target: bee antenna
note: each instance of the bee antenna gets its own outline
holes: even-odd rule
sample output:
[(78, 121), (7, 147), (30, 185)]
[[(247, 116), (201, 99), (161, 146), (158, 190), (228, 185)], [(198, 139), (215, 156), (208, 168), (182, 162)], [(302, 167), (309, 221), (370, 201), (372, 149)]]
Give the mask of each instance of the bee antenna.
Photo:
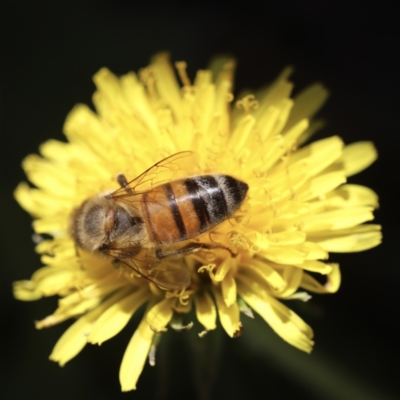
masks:
[(129, 195), (133, 194), (133, 191), (131, 187), (129, 187), (127, 180), (124, 174), (121, 173), (117, 175), (117, 181), (122, 188), (124, 188)]

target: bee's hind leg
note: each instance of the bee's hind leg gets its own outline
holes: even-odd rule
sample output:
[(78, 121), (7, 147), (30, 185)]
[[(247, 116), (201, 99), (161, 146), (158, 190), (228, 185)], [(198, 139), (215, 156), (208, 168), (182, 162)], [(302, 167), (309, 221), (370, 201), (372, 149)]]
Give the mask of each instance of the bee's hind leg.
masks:
[(229, 252), (232, 257), (236, 257), (238, 253), (235, 253), (229, 248), (222, 245), (213, 244), (205, 243), (189, 243), (189, 244), (179, 249), (170, 252), (162, 253), (160, 248), (156, 248), (156, 255), (158, 259), (160, 259), (172, 256), (181, 255), (186, 256), (195, 253), (199, 251), (206, 250), (223, 249)]

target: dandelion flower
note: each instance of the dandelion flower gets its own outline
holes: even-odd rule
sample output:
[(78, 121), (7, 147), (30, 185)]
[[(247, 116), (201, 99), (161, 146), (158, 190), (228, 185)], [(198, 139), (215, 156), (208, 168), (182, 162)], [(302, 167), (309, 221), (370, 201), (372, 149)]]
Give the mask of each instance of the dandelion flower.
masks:
[[(57, 295), (61, 298), (56, 312), (35, 323), (38, 329), (49, 327), (71, 318), (77, 318), (55, 345), (50, 359), (63, 365), (77, 355), (87, 343), (101, 344), (122, 330), (136, 311), (145, 304), (144, 315), (125, 351), (120, 369), (120, 381), (123, 391), (134, 390), (147, 358), (154, 365), (156, 345), (169, 326), (175, 329), (189, 329), (193, 324), (185, 316), (193, 307), (197, 319), (193, 328), (198, 330), (200, 337), (217, 328), (218, 322), (230, 337), (239, 336), (242, 330), (241, 312), (252, 316), (252, 310), (265, 320), (281, 338), (302, 351), (311, 352), (313, 345), (313, 331), (306, 323), (280, 300), (295, 299), (306, 301), (312, 293), (335, 293), (340, 285), (339, 265), (327, 261), (330, 252), (358, 252), (374, 247), (381, 242), (380, 225), (364, 223), (373, 219), (373, 211), (378, 205), (377, 195), (368, 187), (345, 183), (348, 177), (368, 167), (377, 157), (372, 143), (362, 142), (347, 146), (336, 136), (304, 144), (322, 124), (312, 119), (327, 97), (327, 89), (316, 83), (293, 99), (291, 95), (290, 69), (286, 69), (268, 88), (235, 100), (232, 91), (234, 62), (221, 59), (212, 64), (210, 70), (199, 70), (192, 84), (186, 73), (185, 62), (175, 63), (178, 79), (166, 54), (160, 54), (138, 74), (130, 73), (119, 78), (106, 69), (101, 69), (94, 78), (97, 89), (93, 97), (96, 113), (84, 105), (77, 105), (67, 117), (64, 127), (67, 143), (50, 139), (40, 147), (40, 155), (29, 155), (22, 165), (33, 187), (21, 182), (15, 192), (16, 200), (34, 217), (34, 232), (52, 237), (39, 243), (36, 248), (44, 265), (27, 281), (16, 282), (14, 288), (15, 298), (26, 301)], [(121, 172), (132, 179), (163, 158), (184, 151), (191, 151), (197, 155), (196, 166), (189, 173), (194, 176), (215, 173), (230, 175), (247, 184), (249, 188), (243, 204), (233, 216), (197, 238), (200, 242), (220, 244), (231, 250), (231, 254), (221, 247), (180, 257), (176, 262), (183, 262), (191, 277), (191, 284), (182, 291), (161, 288), (128, 268), (113, 268), (113, 258), (77, 248), (70, 234), (71, 216), (87, 198), (118, 189), (116, 177)], [(314, 274), (326, 276), (326, 284), (321, 284)]]

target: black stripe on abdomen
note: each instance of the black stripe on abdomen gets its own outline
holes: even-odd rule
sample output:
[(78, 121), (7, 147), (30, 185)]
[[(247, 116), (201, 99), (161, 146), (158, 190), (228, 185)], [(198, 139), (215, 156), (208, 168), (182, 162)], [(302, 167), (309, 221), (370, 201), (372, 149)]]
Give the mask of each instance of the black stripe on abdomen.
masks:
[(234, 212), (243, 201), (244, 197), (242, 192), (247, 193), (248, 185), (228, 175), (224, 175), (223, 177), (225, 184), (224, 186), (230, 201), (228, 201), (228, 208), (232, 208), (229, 211), (230, 213)]
[(224, 194), (219, 185), (216, 179), (211, 175), (207, 175), (203, 176), (198, 176), (191, 179), (196, 183), (198, 190), (199, 196), (204, 203), (205, 204), (209, 222), (212, 227), (217, 225), (228, 217), (228, 212), (226, 200)]
[(231, 215), (239, 208), (246, 196), (248, 190), (248, 186), (246, 183), (236, 179), (228, 175), (215, 174), (214, 176), (224, 194), (227, 207), (227, 214)]
[(171, 185), (170, 183), (166, 183), (164, 186), (167, 194), (167, 197), (169, 201), (169, 205), (176, 225), (179, 231), (180, 235), (180, 241), (183, 241), (187, 239), (187, 235), (185, 226), (179, 208), (176, 198)]
[(184, 183), (187, 191), (196, 213), (199, 223), (199, 233), (204, 232), (209, 229), (209, 215), (207, 210), (207, 206), (203, 198), (200, 193), (198, 185), (194, 179), (189, 178), (184, 181)]

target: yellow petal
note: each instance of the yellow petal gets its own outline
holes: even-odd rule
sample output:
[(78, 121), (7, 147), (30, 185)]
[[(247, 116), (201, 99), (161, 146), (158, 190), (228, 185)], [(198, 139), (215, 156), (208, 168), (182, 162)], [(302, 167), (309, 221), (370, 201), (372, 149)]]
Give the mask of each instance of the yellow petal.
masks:
[(145, 125), (151, 132), (155, 134), (159, 133), (156, 117), (152, 109), (144, 88), (142, 84), (138, 82), (136, 75), (133, 73), (129, 73), (121, 78), (121, 83), (124, 94), (127, 99), (129, 104), (133, 107), (137, 116), (142, 120)]
[(113, 270), (107, 275), (100, 279), (96, 280), (91, 284), (87, 282), (85, 286), (79, 291), (75, 291), (71, 293), (59, 300), (59, 308), (67, 308), (79, 304), (83, 300), (94, 298), (104, 298), (115, 291), (122, 288), (130, 285), (128, 282), (122, 279), (115, 279), (115, 274)]
[(285, 231), (283, 232), (279, 232), (271, 234), (267, 236), (269, 243), (274, 245), (287, 246), (300, 244), (304, 242), (306, 238), (306, 234), (304, 232), (298, 231)]
[(282, 246), (270, 246), (267, 250), (260, 252), (264, 257), (278, 264), (291, 264), (295, 265), (300, 264), (304, 261), (305, 257), (305, 253), (302, 251), (294, 248)]
[(121, 387), (124, 392), (136, 389), (136, 385), (145, 363), (150, 349), (154, 333), (150, 328), (145, 316), (144, 316), (129, 343), (123, 357), (120, 369), (119, 376)]
[[(284, 98), (280, 101), (275, 102), (274, 106), (278, 108), (279, 112), (277, 118), (274, 122), (275, 122), (271, 129), (270, 136), (273, 137), (280, 134), (285, 128), (285, 132), (287, 131), (286, 128), (287, 121), (293, 108), (293, 100)], [(265, 118), (260, 118), (260, 126), (265, 120)], [(287, 85), (287, 89), (291, 90), (291, 85)]]
[(242, 327), (240, 320), (240, 311), (238, 306), (236, 302), (230, 306), (227, 306), (219, 289), (213, 286), (213, 292), (215, 297), (218, 310), (219, 318), (222, 326), (227, 333), (231, 337), (236, 337), (240, 335)]
[(345, 184), (328, 193), (320, 196), (318, 200), (308, 203), (309, 213), (318, 213), (326, 210), (338, 208), (345, 208), (363, 206), (369, 206), (376, 208), (379, 206), (378, 197), (374, 191), (366, 187), (359, 185)]
[(57, 216), (53, 216), (36, 220), (32, 224), (34, 229), (36, 233), (47, 233), (52, 235), (57, 236), (62, 232), (64, 233), (68, 231), (69, 222), (65, 215), (61, 215)]
[(207, 132), (212, 120), (213, 115), (213, 111), (215, 99), (215, 86), (209, 83), (207, 84), (202, 84), (198, 83), (195, 101), (193, 105), (194, 121), (196, 123), (196, 127), (199, 132)]
[(221, 286), (223, 298), (227, 307), (229, 307), (235, 303), (236, 303), (236, 283), (232, 273), (229, 273), (221, 283)]
[(280, 289), (276, 290), (271, 290), (272, 294), (277, 297), (282, 298), (289, 298), (298, 290), (303, 274), (303, 270), (300, 268), (292, 266), (283, 266), (283, 271), (282, 276), (285, 283), (285, 286)]
[[(196, 88), (197, 89), (202, 87), (203, 86), (211, 84), (213, 76), (212, 71), (208, 70), (199, 70), (196, 72), (196, 76), (193, 84)], [(218, 75), (219, 71), (217, 71), (216, 75)]]
[(327, 251), (326, 251), (319, 245), (318, 244), (311, 241), (306, 241), (302, 247), (302, 248), (306, 255), (304, 260), (315, 260), (328, 259), (329, 256)]
[(320, 232), (318, 236), (315, 239), (321, 247), (330, 252), (335, 252), (342, 253), (363, 251), (375, 247), (381, 243), (382, 239), (381, 227), (378, 225), (367, 224), (343, 230), (331, 232)]
[(181, 98), (180, 89), (173, 70), (169, 61), (169, 55), (166, 53), (161, 53), (154, 57), (151, 67), (155, 77), (156, 81), (156, 86), (160, 96), (173, 111), (174, 115), (179, 122), (182, 116), (181, 113)]
[(286, 134), (284, 138), (282, 136), (281, 140), (275, 140), (271, 142), (269, 148), (267, 149), (268, 153), (268, 158), (264, 165), (264, 169), (267, 171), (281, 159), (286, 153), (292, 149), (296, 141), (309, 126), (308, 120), (301, 120), (289, 130)]
[(214, 277), (215, 281), (220, 282), (222, 282), (225, 278), (228, 273), (236, 266), (236, 260), (235, 260), (231, 257), (226, 257), (221, 263), (218, 267), (217, 271), (215, 273)]
[(101, 159), (88, 148), (75, 144), (62, 142), (55, 140), (48, 140), (40, 146), (40, 152), (45, 158), (70, 169), (71, 170), (71, 174), (75, 176), (79, 173), (79, 181), (96, 181), (109, 179), (110, 173), (107, 167), (107, 163), (101, 162)]
[(334, 230), (346, 228), (361, 224), (374, 218), (372, 212), (374, 208), (363, 206), (361, 207), (345, 208), (307, 216), (306, 215), (303, 219), (304, 224), (302, 229), (306, 232), (312, 232), (328, 230)]
[(132, 316), (141, 305), (149, 299), (150, 294), (146, 286), (116, 301), (106, 310), (102, 314), (95, 323), (88, 338), (88, 342), (99, 345), (119, 333), (126, 325)]
[(173, 306), (176, 299), (170, 299), (166, 298), (153, 306), (148, 312), (146, 318), (148, 323), (155, 332), (162, 332), (166, 331), (166, 326), (170, 321), (173, 315)]
[(204, 327), (207, 331), (212, 330), (216, 328), (216, 320), (217, 316), (216, 309), (215, 305), (209, 293), (205, 292), (201, 292), (196, 294), (195, 298), (196, 316), (198, 320)]
[(306, 166), (307, 177), (312, 177), (322, 172), (336, 161), (342, 156), (344, 144), (340, 138), (335, 136), (316, 141), (298, 150), (289, 156), (289, 165), (303, 161)]
[[(72, 240), (68, 237), (58, 237), (54, 239), (43, 240), (36, 245), (35, 251), (40, 254), (46, 254), (51, 256), (55, 256), (55, 252), (60, 252), (67, 257), (70, 253), (70, 249), (74, 247)], [(76, 250), (74, 254), (76, 255)]]
[(20, 205), (33, 216), (37, 218), (40, 217), (52, 216), (61, 212), (65, 212), (65, 210), (71, 210), (71, 199), (67, 197), (63, 198), (45, 192), (41, 190), (30, 188), (24, 181), (17, 186), (14, 192), (14, 196)]
[(76, 316), (81, 315), (97, 306), (100, 303), (101, 299), (97, 298), (93, 298), (89, 299), (84, 299), (79, 303), (75, 305), (68, 307), (58, 308), (55, 313), (39, 321), (35, 322), (35, 325), (37, 329), (47, 328), (60, 323), (72, 317)]
[(319, 110), (326, 101), (330, 92), (326, 88), (318, 83), (310, 86), (301, 92), (295, 97), (294, 102), (294, 106), (287, 124), (287, 128), (289, 128), (299, 121), (304, 118), (309, 118), (313, 117), (315, 113)]
[[(346, 184), (334, 191), (332, 193), (327, 199), (327, 202), (332, 206), (341, 207), (364, 206), (371, 206), (377, 208), (379, 204), (377, 194), (372, 190), (364, 186), (352, 184)], [(340, 203), (335, 203), (336, 196), (340, 196)], [(333, 199), (329, 198), (332, 197)]]
[(264, 111), (262, 119), (257, 120), (257, 127), (260, 131), (260, 139), (264, 144), (268, 138), (272, 135), (273, 130), (275, 130), (276, 125), (281, 112), (281, 109), (275, 106), (270, 106)]
[(36, 217), (40, 216), (41, 214), (40, 210), (36, 207), (36, 204), (31, 195), (31, 189), (26, 182), (21, 182), (17, 187), (14, 192), (14, 196), (17, 201), (20, 205), (23, 208), (33, 216)]
[(249, 136), (252, 132), (255, 122), (254, 117), (250, 115), (246, 115), (240, 122), (232, 133), (232, 141), (236, 144), (232, 151), (236, 154), (241, 151), (245, 148), (245, 144), (248, 140)]
[(109, 159), (114, 148), (112, 145), (112, 135), (109, 127), (101, 123), (97, 115), (86, 106), (84, 105), (76, 105), (68, 115), (64, 124), (64, 132), (70, 142), (78, 144), (83, 147), (88, 147), (101, 161)]
[(242, 270), (241, 273), (246, 275), (250, 275), (253, 279), (258, 281), (261, 285), (266, 285), (272, 288), (272, 289), (279, 290), (285, 287), (285, 282), (282, 277), (275, 268), (271, 266), (268, 260), (264, 261), (253, 259), (245, 265)]
[(66, 330), (57, 342), (49, 358), (51, 360), (57, 362), (62, 366), (63, 366), (81, 351), (87, 343), (87, 335), (90, 330), (91, 324), (92, 324), (93, 312), (87, 314), (80, 318)]
[(126, 295), (126, 291), (121, 291), (113, 296), (85, 315), (81, 317), (67, 329), (57, 342), (49, 358), (53, 361), (57, 362), (62, 366), (64, 365), (78, 354), (88, 342), (88, 337), (92, 329), (94, 323), (102, 314), (109, 307), (121, 298)]
[(382, 238), (381, 229), (381, 225), (371, 224), (363, 224), (365, 225), (354, 226), (346, 229), (330, 230), (324, 230), (308, 234), (308, 239), (327, 251), (336, 252), (346, 252), (361, 251), (365, 249), (371, 248), (379, 244)]
[(324, 275), (329, 274), (332, 270), (332, 266), (331, 264), (327, 264), (319, 261), (313, 260), (308, 260), (303, 263), (300, 267), (301, 268), (308, 271), (317, 272)]
[(323, 174), (308, 180), (306, 185), (301, 188), (298, 193), (298, 199), (302, 201), (308, 201), (319, 197), (328, 193), (347, 181), (343, 171), (336, 171)]
[(309, 291), (322, 294), (329, 293), (335, 293), (339, 289), (341, 281), (341, 276), (339, 266), (338, 264), (332, 264), (332, 271), (327, 276), (327, 281), (325, 285), (322, 285), (316, 280), (308, 274), (304, 273), (302, 278), (301, 287)]
[[(64, 241), (63, 245), (56, 245), (51, 249), (49, 245), (49, 252), (45, 252), (41, 257), (41, 261), (45, 264), (51, 267), (68, 267), (72, 270), (76, 272), (81, 271), (80, 261), (77, 259), (76, 250), (72, 244), (72, 241), (68, 238), (60, 238), (60, 240)], [(33, 278), (37, 276), (34, 272)], [(43, 250), (43, 249), (39, 247), (39, 250)], [(108, 267), (110, 264), (108, 261)]]
[(39, 290), (38, 291), (35, 283), (29, 280), (23, 280), (21, 281), (17, 281), (13, 283), (13, 294), (16, 299), (24, 301), (34, 301), (39, 299), (43, 297), (43, 293)]
[(66, 196), (71, 198), (75, 193), (75, 188), (76, 178), (69, 168), (58, 165), (42, 158), (37, 155), (30, 155), (23, 160), (23, 167), (30, 181), (39, 188), (44, 190), (49, 193), (61, 198), (61, 199)]
[(62, 289), (66, 287), (70, 287), (71, 283), (76, 276), (76, 272), (69, 266), (64, 267), (60, 267), (56, 268), (52, 267), (44, 267), (36, 271), (32, 277), (32, 279), (35, 283), (36, 291), (40, 292), (44, 296), (50, 296), (58, 294)]
[[(280, 133), (288, 118), (290, 110), (293, 106), (293, 100), (289, 98), (293, 88), (293, 84), (287, 80), (292, 72), (292, 68), (289, 67), (284, 69), (274, 82), (266, 89), (263, 89), (256, 93), (256, 98), (259, 99), (259, 107), (254, 112), (254, 116), (256, 117), (260, 127), (264, 126), (267, 122), (269, 114), (267, 110), (273, 108), (279, 110), (280, 117), (279, 118), (280, 122), (274, 120), (274, 128), (270, 135), (274, 135)], [(290, 103), (289, 107), (286, 106)], [(285, 116), (281, 114), (287, 114)]]
[(93, 80), (98, 90), (95, 94), (93, 100), (96, 106), (97, 111), (102, 115), (107, 114), (107, 111), (112, 110), (116, 110), (121, 111), (127, 115), (131, 114), (129, 104), (124, 97), (121, 88), (121, 81), (111, 71), (106, 68), (102, 68), (93, 76)]
[(251, 308), (261, 316), (281, 338), (301, 350), (310, 353), (314, 343), (312, 340), (313, 334), (312, 329), (299, 317), (293, 311), (289, 309), (273, 297), (268, 295), (265, 291), (261, 291), (255, 285), (251, 286), (251, 282), (241, 278), (238, 284), (238, 290), (240, 295)]
[(316, 119), (317, 120), (311, 120), (310, 123), (309, 127), (301, 136), (298, 141), (298, 146), (302, 145), (306, 142), (318, 131), (322, 129), (326, 126), (326, 122), (324, 120), (320, 120)]
[(343, 157), (343, 161), (346, 173), (347, 176), (351, 176), (365, 169), (374, 162), (377, 158), (377, 152), (372, 142), (363, 141), (365, 142), (357, 142), (347, 146), (344, 148)]

